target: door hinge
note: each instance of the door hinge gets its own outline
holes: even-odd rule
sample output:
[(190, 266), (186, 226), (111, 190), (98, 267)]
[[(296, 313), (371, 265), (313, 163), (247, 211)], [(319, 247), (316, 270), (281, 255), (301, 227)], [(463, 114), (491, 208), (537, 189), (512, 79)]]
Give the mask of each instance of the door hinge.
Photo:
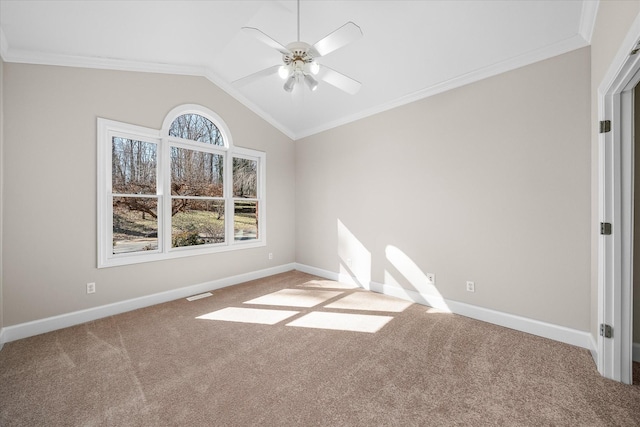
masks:
[(612, 233), (612, 223), (602, 222), (600, 224), (600, 234), (603, 235), (611, 235)]
[(600, 327), (600, 336), (602, 336), (606, 338), (612, 338), (613, 334), (613, 328), (609, 325), (605, 324), (601, 324)]
[(611, 131), (611, 121), (609, 120), (604, 120), (599, 122), (599, 133), (607, 133)]

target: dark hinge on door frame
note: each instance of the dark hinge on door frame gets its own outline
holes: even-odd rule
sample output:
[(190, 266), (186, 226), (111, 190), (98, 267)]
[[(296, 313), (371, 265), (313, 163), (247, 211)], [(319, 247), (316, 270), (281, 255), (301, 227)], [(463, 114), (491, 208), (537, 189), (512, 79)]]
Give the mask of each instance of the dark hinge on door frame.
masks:
[(612, 338), (613, 334), (613, 329), (610, 325), (604, 324), (600, 324), (600, 335), (606, 338)]

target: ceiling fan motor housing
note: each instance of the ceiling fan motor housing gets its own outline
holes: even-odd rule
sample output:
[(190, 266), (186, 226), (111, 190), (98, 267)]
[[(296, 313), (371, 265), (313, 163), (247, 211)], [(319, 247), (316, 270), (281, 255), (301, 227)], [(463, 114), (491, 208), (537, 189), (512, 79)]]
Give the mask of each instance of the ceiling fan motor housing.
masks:
[(309, 52), (311, 47), (308, 43), (302, 42), (292, 42), (285, 47), (292, 53), (290, 54), (283, 54), (283, 62), (287, 65), (291, 65), (293, 62), (295, 67), (295, 61), (300, 61), (304, 64), (313, 62), (313, 56)]

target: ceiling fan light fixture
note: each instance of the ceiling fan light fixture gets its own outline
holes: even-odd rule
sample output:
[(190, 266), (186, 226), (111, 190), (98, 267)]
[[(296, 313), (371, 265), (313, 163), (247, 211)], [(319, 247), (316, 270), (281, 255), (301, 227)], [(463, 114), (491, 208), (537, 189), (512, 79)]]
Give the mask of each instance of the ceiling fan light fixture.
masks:
[(291, 92), (296, 83), (296, 78), (295, 73), (292, 73), (288, 78), (285, 83), (283, 87), (286, 92)]
[(317, 89), (318, 85), (318, 81), (309, 74), (305, 74), (304, 79), (305, 83), (307, 86), (311, 91), (315, 91)]
[(312, 61), (309, 66), (309, 70), (313, 75), (317, 75), (319, 71), (320, 67), (320, 66), (316, 61)]
[(279, 67), (278, 71), (278, 75), (284, 80), (285, 80), (291, 75), (291, 71), (288, 66), (284, 65), (283, 65)]

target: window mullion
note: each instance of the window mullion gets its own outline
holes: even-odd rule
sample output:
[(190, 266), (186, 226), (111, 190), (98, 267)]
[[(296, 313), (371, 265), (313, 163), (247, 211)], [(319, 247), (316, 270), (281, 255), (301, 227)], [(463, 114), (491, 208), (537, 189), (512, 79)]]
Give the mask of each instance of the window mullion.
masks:
[(208, 145), (201, 143), (190, 141), (182, 140), (170, 137), (166, 138), (167, 143), (174, 147), (191, 150), (195, 149), (199, 151), (215, 154), (225, 154), (227, 151), (226, 147), (217, 146), (213, 145)]
[(162, 147), (161, 151), (162, 156), (159, 173), (161, 177), (158, 181), (162, 183), (162, 187), (158, 189), (159, 196), (161, 200), (163, 209), (162, 222), (162, 247), (164, 253), (168, 253), (171, 248), (171, 236), (172, 222), (171, 208), (172, 204), (171, 189), (171, 163), (170, 150), (171, 148), (167, 138), (163, 137), (161, 141)]
[(234, 243), (234, 213), (233, 190), (233, 169), (232, 165), (233, 157), (231, 152), (226, 153), (225, 161), (224, 180), (225, 211), (225, 227), (226, 231), (225, 236), (225, 242), (228, 246)]

